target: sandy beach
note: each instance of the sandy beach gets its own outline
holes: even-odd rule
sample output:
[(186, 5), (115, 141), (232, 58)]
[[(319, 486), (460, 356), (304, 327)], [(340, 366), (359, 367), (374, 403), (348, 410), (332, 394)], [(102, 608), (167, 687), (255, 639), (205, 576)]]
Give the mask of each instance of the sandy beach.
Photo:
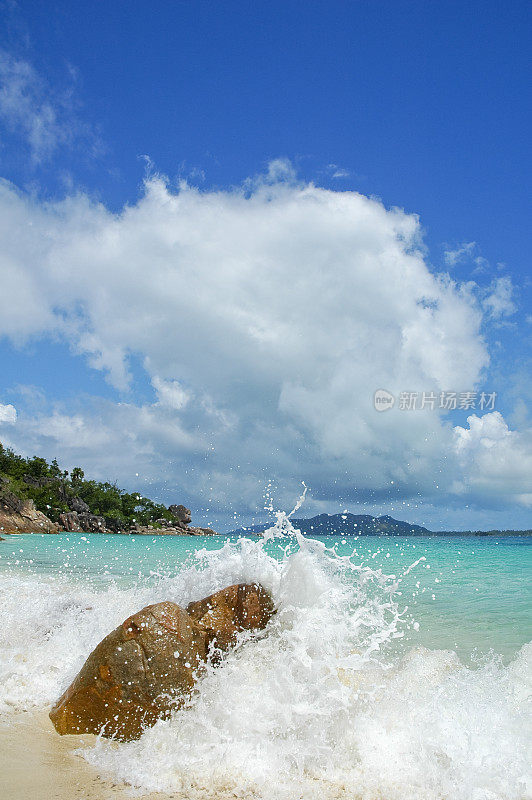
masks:
[[(81, 756), (75, 754), (76, 749), (96, 738), (90, 735), (61, 737), (55, 731), (45, 711), (24, 712), (0, 716), (0, 750), (2, 767), (0, 771), (0, 797), (12, 800), (98, 800), (139, 797), (139, 793), (129, 787), (104, 780)], [(141, 794), (145, 800), (167, 800), (172, 794)]]

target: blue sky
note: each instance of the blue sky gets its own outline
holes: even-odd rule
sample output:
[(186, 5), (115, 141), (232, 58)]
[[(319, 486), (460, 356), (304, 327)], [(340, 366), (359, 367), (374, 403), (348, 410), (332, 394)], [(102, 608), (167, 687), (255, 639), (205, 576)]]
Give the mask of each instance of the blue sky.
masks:
[[(167, 500), (186, 500), (199, 518), (226, 527), (261, 515), (263, 486), (272, 479), (278, 504), (289, 504), (303, 479), (311, 485), (307, 513), (348, 509), (390, 513), (435, 527), (530, 526), (532, 455), (530, 420), (531, 325), (530, 232), (530, 4), (399, 2), (192, 2), (20, 3), (4, 2), (0, 63), (0, 173), (3, 183), (3, 302), (0, 329), (0, 438), (20, 450), (85, 465), (88, 471)], [(379, 416), (372, 407), (372, 393), (380, 387), (399, 392), (447, 389), (498, 392), (493, 414), (459, 410), (449, 414), (393, 410)]]

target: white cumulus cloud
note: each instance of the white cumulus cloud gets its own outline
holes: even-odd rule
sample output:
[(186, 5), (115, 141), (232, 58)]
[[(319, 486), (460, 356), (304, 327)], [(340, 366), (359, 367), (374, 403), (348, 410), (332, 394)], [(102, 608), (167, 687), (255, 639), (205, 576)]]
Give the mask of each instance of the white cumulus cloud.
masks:
[(116, 214), (81, 193), (60, 202), (42, 202), (5, 182), (0, 185), (0, 270), (0, 334), (18, 342), (47, 333), (63, 338), (123, 392), (132, 386), (130, 357), (140, 357), (156, 394), (153, 404), (124, 402), (88, 410), (80, 426), (68, 409), (17, 425), (19, 446), (31, 444), (61, 455), (61, 441), (68, 441), (68, 455), (82, 463), (93, 457), (90, 430), (97, 431), (120, 464), (136, 460), (148, 470), (166, 469), (169, 480), (186, 482), (190, 493), (211, 493), (221, 505), (238, 484), (244, 501), (260, 492), (259, 484), (273, 475), (292, 492), (303, 478), (312, 485), (316, 502), (341, 496), (355, 500), (388, 496), (391, 484), (406, 496), (429, 496), (452, 481), (441, 464), (456, 457), (451, 428), (434, 412), (375, 412), (372, 393), (383, 387), (397, 395), (401, 391), (473, 390), (490, 361), (481, 328), (484, 313), (475, 290), (433, 273), (426, 262), (418, 217), (354, 192), (336, 192), (297, 182), (290, 164), (280, 159), (271, 165), (266, 176), (227, 191), (201, 191), (185, 183), (172, 192), (164, 179), (152, 177), (139, 200)]
[(492, 496), (505, 496), (525, 505), (532, 505), (532, 430), (520, 432), (510, 430), (502, 415), (495, 410), (480, 417), (474, 414), (468, 417), (468, 429), (457, 425), (454, 430), (454, 447), (463, 470), (463, 479), (455, 484), (454, 490), (459, 493), (471, 491), (488, 499)]

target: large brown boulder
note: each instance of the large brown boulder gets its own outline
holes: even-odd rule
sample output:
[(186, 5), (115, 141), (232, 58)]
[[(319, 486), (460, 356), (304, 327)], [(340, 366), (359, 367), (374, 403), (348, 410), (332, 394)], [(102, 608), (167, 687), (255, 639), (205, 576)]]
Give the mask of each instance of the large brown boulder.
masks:
[(186, 610), (171, 601), (149, 606), (132, 616), (103, 640), (90, 655), (78, 675), (50, 712), (50, 717), (59, 734), (96, 733), (126, 741), (138, 738), (146, 727), (152, 726), (159, 718), (165, 718), (190, 695), (198, 675), (210, 654), (216, 658), (216, 650), (226, 650), (234, 643), (239, 632), (264, 628), (274, 612), (273, 602), (268, 592), (257, 584), (241, 584), (228, 587), (188, 606)]
[(218, 648), (225, 650), (234, 643), (239, 632), (246, 630), (262, 629), (266, 626), (274, 611), (273, 601), (269, 593), (260, 584), (236, 584), (225, 588), (199, 601), (190, 603), (186, 609), (191, 618), (210, 634)]
[(196, 671), (206, 659), (209, 637), (205, 630), (201, 629), (179, 605), (169, 602), (162, 602), (145, 608), (128, 619), (104, 639), (91, 654), (75, 680), (53, 707), (50, 717), (57, 731), (61, 734), (96, 733), (126, 741), (138, 738), (145, 727), (153, 725), (157, 719), (165, 717), (184, 700), (194, 686)]

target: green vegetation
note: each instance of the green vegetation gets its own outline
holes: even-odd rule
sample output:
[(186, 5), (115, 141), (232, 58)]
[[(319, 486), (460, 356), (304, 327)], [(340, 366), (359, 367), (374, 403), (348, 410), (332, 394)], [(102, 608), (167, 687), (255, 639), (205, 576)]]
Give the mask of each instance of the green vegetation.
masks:
[(165, 506), (156, 503), (136, 493), (128, 493), (118, 488), (115, 484), (85, 479), (83, 470), (77, 466), (70, 472), (61, 470), (55, 458), (49, 465), (44, 459), (39, 457), (25, 458), (0, 444), (0, 502), (10, 497), (12, 505), (13, 495), (21, 501), (33, 500), (37, 509), (47, 515), (53, 522), (57, 522), (61, 513), (71, 510), (76, 504), (76, 497), (89, 507), (89, 513), (105, 517), (110, 528), (128, 527), (136, 522), (142, 525), (154, 525), (156, 520), (162, 518), (168, 519), (172, 518)]

